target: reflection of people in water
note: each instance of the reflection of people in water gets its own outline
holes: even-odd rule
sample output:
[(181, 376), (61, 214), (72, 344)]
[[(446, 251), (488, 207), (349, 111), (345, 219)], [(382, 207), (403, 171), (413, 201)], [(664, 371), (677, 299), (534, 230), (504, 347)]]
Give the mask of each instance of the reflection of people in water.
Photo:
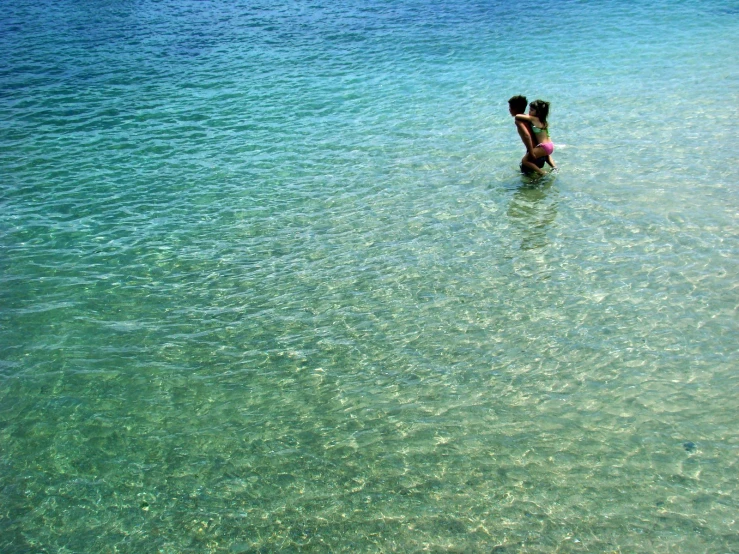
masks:
[(512, 197), (508, 208), (507, 214), (515, 228), (519, 229), (521, 241), (520, 249), (525, 250), (533, 250), (545, 247), (549, 244), (548, 233), (557, 216), (558, 196), (557, 190), (551, 187), (551, 181), (546, 181), (537, 186), (525, 185), (519, 186), (516, 192)]
[[(534, 150), (534, 134), (531, 126), (531, 122), (523, 118), (520, 119), (516, 116), (524, 114), (528, 103), (526, 96), (517, 95), (508, 100), (509, 106), (509, 112), (515, 119), (516, 128), (523, 143), (526, 148), (527, 154)], [(543, 167), (548, 157), (544, 155), (532, 161), (533, 166), (522, 163), (520, 167), (523, 173), (530, 174)], [(553, 161), (549, 164), (554, 168)]]

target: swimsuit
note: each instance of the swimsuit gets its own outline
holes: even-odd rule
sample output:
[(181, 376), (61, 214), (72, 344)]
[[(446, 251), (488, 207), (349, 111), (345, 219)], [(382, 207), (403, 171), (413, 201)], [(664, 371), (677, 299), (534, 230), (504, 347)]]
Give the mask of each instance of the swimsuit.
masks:
[(546, 142), (548, 143), (541, 143), (536, 146), (542, 148), (545, 152), (547, 156), (551, 155), (553, 153), (554, 149), (554, 144), (550, 142)]
[[(536, 146), (541, 147), (545, 152), (547, 156), (552, 155), (554, 148), (554, 144), (550, 142), (545, 143), (541, 143)], [(547, 128), (539, 128), (532, 124), (531, 125), (532, 129), (535, 135), (537, 135), (540, 133), (546, 133), (547, 137), (549, 136)]]

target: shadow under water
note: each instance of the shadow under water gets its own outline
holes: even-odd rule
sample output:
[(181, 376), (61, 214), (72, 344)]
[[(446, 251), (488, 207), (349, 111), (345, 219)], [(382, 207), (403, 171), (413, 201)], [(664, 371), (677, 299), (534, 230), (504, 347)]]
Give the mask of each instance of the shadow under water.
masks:
[(553, 178), (545, 177), (535, 181), (526, 180), (518, 185), (510, 200), (507, 213), (511, 221), (521, 231), (521, 240), (520, 249), (525, 250), (537, 249), (547, 246), (549, 242), (547, 236), (548, 231), (557, 216), (558, 192), (553, 185)]

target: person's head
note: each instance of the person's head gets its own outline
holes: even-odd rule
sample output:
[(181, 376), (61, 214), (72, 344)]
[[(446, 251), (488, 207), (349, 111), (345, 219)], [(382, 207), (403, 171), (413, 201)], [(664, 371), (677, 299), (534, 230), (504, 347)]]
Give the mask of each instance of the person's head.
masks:
[(509, 106), (509, 112), (513, 115), (522, 114), (525, 112), (527, 104), (528, 104), (526, 96), (517, 95), (512, 97), (508, 100)]
[(547, 118), (549, 111), (550, 103), (539, 99), (537, 99), (529, 104), (529, 114), (537, 117), (542, 123), (546, 124)]

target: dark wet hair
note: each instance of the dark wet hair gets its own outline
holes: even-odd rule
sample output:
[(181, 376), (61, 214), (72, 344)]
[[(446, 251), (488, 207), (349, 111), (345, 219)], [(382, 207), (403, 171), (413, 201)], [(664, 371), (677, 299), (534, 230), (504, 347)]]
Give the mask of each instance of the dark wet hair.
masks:
[(535, 109), (536, 116), (546, 127), (547, 123), (547, 118), (549, 111), (550, 103), (543, 100), (538, 99), (530, 103), (530, 107)]
[(528, 102), (525, 96), (518, 95), (511, 97), (508, 101), (510, 108), (519, 113), (524, 113), (526, 109)]

